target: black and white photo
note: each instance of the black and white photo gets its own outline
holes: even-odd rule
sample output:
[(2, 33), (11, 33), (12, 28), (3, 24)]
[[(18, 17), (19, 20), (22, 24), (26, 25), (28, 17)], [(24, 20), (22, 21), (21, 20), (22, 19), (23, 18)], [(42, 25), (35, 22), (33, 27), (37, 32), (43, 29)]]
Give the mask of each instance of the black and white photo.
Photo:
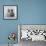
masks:
[(4, 7), (4, 19), (17, 19), (17, 6), (7, 5), (5, 6)]

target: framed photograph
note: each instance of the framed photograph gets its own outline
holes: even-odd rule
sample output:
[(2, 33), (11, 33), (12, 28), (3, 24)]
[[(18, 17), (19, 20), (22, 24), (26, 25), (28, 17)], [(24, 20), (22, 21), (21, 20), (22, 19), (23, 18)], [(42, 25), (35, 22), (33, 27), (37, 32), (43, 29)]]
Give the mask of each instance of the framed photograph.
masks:
[(18, 12), (17, 9), (17, 5), (4, 5), (3, 8), (3, 15), (4, 13), (3, 18), (6, 19), (17, 19), (17, 15), (18, 17), (17, 12)]

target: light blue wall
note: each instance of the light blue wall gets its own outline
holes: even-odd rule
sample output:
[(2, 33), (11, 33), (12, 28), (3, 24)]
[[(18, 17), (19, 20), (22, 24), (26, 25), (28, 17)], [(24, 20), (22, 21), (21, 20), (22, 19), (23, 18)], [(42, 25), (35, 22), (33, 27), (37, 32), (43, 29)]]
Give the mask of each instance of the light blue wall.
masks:
[[(18, 24), (46, 24), (46, 0), (0, 0), (0, 44), (3, 43), (8, 43), (8, 41), (7, 37), (10, 31), (11, 32), (18, 32), (17, 27)], [(18, 5), (18, 20), (3, 20), (3, 5)], [(17, 40), (16, 41), (17, 43)]]
[(20, 15), (21, 19), (20, 17), (20, 22), (26, 24), (46, 24), (46, 0), (21, 0), (21, 5), (20, 3), (21, 7), (21, 17)]
[[(17, 25), (19, 21), (19, 17), (18, 20), (3, 20), (3, 5), (17, 5), (18, 3), (18, 1), (16, 0), (0, 0), (0, 44), (3, 44), (1, 43), (5, 44), (6, 43), (7, 45), (8, 41), (8, 34), (11, 32), (16, 32), (16, 36), (18, 34)], [(18, 37), (15, 42), (17, 43), (18, 41), (17, 42)]]

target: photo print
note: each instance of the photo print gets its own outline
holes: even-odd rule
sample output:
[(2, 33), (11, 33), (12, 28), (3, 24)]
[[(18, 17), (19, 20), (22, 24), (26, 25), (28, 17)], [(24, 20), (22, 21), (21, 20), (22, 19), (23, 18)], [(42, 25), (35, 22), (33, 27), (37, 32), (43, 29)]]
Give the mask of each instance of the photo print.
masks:
[(4, 19), (17, 19), (17, 6), (11, 6), (13, 5), (9, 6), (11, 5), (8, 5), (4, 6), (4, 17), (3, 15)]

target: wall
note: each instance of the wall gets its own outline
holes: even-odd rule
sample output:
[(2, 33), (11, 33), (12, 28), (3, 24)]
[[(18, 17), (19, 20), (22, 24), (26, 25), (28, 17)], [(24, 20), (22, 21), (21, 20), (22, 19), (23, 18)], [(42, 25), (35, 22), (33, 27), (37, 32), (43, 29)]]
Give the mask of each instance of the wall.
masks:
[[(8, 38), (8, 34), (11, 32), (16, 32), (16, 35), (18, 35), (17, 25), (19, 21), (19, 17), (18, 20), (4, 20), (3, 17), (3, 5), (17, 5), (18, 1), (16, 0), (0, 0), (0, 44), (7, 44), (9, 42)], [(15, 42), (18, 43), (18, 39), (17, 41), (18, 37)]]
[(24, 24), (46, 24), (46, 0), (21, 0), (20, 4), (21, 6), (21, 13), (20, 18), (21, 16), (20, 21), (23, 25)]

